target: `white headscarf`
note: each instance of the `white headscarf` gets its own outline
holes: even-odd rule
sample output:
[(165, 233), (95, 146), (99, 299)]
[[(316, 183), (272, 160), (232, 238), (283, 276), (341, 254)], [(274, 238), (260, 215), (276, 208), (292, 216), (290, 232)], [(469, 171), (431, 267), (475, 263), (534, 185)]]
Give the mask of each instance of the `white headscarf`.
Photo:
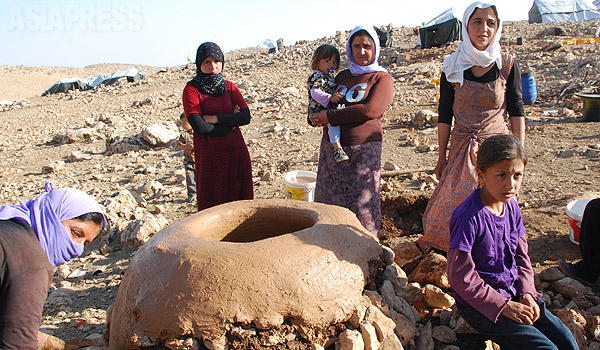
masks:
[(483, 51), (480, 51), (474, 47), (471, 41), (467, 30), (469, 18), (477, 8), (484, 9), (495, 5), (478, 1), (470, 5), (465, 11), (463, 16), (462, 29), (463, 42), (458, 47), (456, 51), (445, 59), (443, 63), (443, 70), (448, 81), (452, 83), (456, 82), (462, 86), (463, 82), (463, 72), (473, 66), (477, 66), (486, 67), (495, 62), (500, 70), (502, 68), (501, 55), (500, 40), (502, 29), (502, 23), (498, 18), (498, 28), (487, 48)]
[[(348, 39), (346, 46), (346, 50), (347, 56), (351, 65), (349, 69), (352, 74), (363, 74), (377, 72), (381, 71), (386, 72), (388, 71), (378, 64), (378, 60), (380, 52), (380, 45), (379, 38), (376, 31), (372, 25), (359, 25), (354, 28), (351, 32)], [(375, 52), (373, 60), (370, 64), (366, 66), (362, 66), (357, 64), (353, 57), (350, 39), (351, 41), (352, 35), (361, 30), (365, 30), (369, 35), (374, 42), (375, 46)]]

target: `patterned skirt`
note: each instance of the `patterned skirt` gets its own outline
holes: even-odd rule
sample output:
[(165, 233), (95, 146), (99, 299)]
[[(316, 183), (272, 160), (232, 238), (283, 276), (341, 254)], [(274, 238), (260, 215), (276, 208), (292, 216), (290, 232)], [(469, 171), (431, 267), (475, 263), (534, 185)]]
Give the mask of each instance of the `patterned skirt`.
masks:
[(349, 161), (337, 163), (333, 156), (333, 146), (323, 137), (321, 144), (317, 180), (315, 190), (315, 202), (341, 206), (349, 209), (356, 214), (362, 225), (374, 235), (379, 236), (381, 225), (381, 203), (380, 194), (381, 172), (381, 156), (382, 142), (373, 142), (360, 145), (342, 147), (349, 157)]

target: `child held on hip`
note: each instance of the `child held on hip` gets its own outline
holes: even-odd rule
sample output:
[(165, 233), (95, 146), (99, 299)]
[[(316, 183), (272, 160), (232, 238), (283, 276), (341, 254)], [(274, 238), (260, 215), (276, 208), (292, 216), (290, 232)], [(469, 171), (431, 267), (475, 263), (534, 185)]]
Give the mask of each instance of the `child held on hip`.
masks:
[[(308, 80), (309, 100), (308, 115), (315, 114), (323, 110), (336, 108), (343, 96), (341, 92), (336, 92), (337, 86), (334, 80), (333, 75), (339, 66), (340, 56), (338, 49), (331, 45), (325, 44), (317, 48), (312, 58), (311, 65), (313, 72)], [(337, 162), (350, 160), (340, 144), (340, 127), (327, 124), (329, 138), (334, 150), (334, 157)]]

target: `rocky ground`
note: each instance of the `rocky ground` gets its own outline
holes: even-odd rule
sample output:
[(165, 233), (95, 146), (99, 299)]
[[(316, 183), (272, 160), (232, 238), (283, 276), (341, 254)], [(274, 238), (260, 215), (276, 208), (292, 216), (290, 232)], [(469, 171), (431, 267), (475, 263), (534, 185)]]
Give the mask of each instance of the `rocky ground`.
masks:
[[(48, 67), (0, 67), (0, 99), (4, 100), (0, 108), (0, 203), (13, 204), (24, 198), (32, 198), (42, 190), (45, 180), (52, 180), (58, 187), (71, 186), (87, 191), (104, 204), (111, 219), (111, 229), (87, 249), (82, 257), (58, 268), (44, 312), (42, 328), (62, 338), (99, 337), (106, 331), (106, 310), (114, 301), (120, 281), (136, 248), (151, 235), (167, 224), (193, 212), (193, 207), (186, 202), (182, 153), (173, 143), (176, 119), (182, 111), (181, 94), (184, 84), (194, 76), (194, 65), (170, 67), (166, 73), (155, 74), (161, 67), (138, 67), (147, 77), (142, 81), (42, 97), (38, 96), (60, 78), (110, 73), (131, 66), (102, 64), (79, 69)], [(572, 319), (584, 320), (585, 346), (593, 339), (593, 312), (585, 313), (599, 303), (597, 288), (565, 291), (554, 285), (554, 280), (564, 280), (555, 269), (557, 259), (573, 260), (579, 257), (578, 247), (569, 241), (565, 207), (570, 200), (588, 196), (599, 190), (600, 129), (597, 123), (583, 122), (581, 101), (573, 96), (575, 92), (598, 89), (600, 85), (600, 57), (597, 44), (562, 41), (567, 39), (592, 38), (595, 22), (553, 25), (505, 22), (503, 40), (504, 48), (514, 54), (523, 67), (534, 72), (537, 84), (538, 102), (526, 106), (528, 163), (520, 200), (530, 245), (530, 255), (538, 276), (539, 288), (545, 290), (553, 309), (578, 313)], [(422, 259), (418, 252), (405, 259), (411, 243), (422, 233), (421, 216), (434, 187), (429, 177), (437, 158), (435, 115), (437, 90), (435, 79), (439, 78), (443, 58), (454, 50), (453, 46), (424, 50), (416, 49), (412, 28), (398, 27), (394, 29), (394, 44), (383, 52), (380, 59), (395, 79), (395, 97), (383, 120), (384, 134), (382, 162), (385, 166), (382, 192), (384, 223), (382, 242), (396, 250), (396, 261), (409, 275)], [(274, 55), (254, 48), (226, 53), (225, 76), (239, 86), (251, 109), (253, 122), (242, 129), (251, 154), (256, 198), (285, 198), (282, 176), (290, 170), (316, 170), (321, 130), (307, 125), (305, 83), (310, 71), (309, 62), (314, 49), (324, 42), (343, 48), (348, 32), (339, 32), (331, 36), (313, 41), (299, 42)], [(438, 311), (422, 306), (420, 320), (414, 325), (422, 334), (443, 324)], [(431, 349), (450, 346), (475, 347), (462, 345), (460, 332), (458, 340), (433, 338)], [(405, 348), (430, 344), (408, 341)], [(578, 295), (587, 301), (572, 302)], [(516, 45), (517, 38), (523, 38), (523, 45)]]

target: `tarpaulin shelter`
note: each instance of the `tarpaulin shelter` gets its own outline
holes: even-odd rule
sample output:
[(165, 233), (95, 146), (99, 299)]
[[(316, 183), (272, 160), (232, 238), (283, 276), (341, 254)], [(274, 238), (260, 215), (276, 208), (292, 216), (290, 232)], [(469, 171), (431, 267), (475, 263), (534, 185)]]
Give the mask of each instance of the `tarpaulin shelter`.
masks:
[(83, 90), (88, 90), (102, 84), (107, 85), (112, 85), (122, 79), (127, 80), (127, 82), (134, 82), (144, 78), (143, 73), (142, 75), (137, 68), (133, 67), (132, 68), (115, 72), (111, 74), (103, 74), (95, 76), (91, 76), (84, 79), (78, 78), (68, 78), (62, 79), (53, 85), (41, 95), (44, 96), (60, 92), (65, 92), (76, 89)]
[(593, 1), (591, 0), (535, 0), (529, 12), (529, 23), (547, 23), (573, 21), (586, 21), (600, 18), (600, 9), (599, 11), (600, 0)]
[(393, 31), (391, 25), (384, 29), (377, 27), (373, 26), (379, 38), (381, 48), (391, 47), (393, 44)]
[(461, 23), (455, 16), (453, 8), (450, 8), (428, 22), (418, 30), (418, 43), (422, 48), (439, 47), (457, 40), (461, 40)]
[(275, 53), (282, 50), (283, 48), (283, 38), (281, 38), (277, 40), (276, 41), (271, 39), (266, 39), (262, 42), (257, 45), (256, 47), (257, 49), (262, 48), (267, 48), (269, 49), (269, 53)]
[(77, 89), (84, 90), (87, 85), (83, 81), (82, 79), (78, 78), (66, 78), (60, 80), (54, 84), (43, 93), (42, 92), (42, 96), (45, 96), (51, 94), (62, 92), (66, 92), (70, 90), (75, 90)]

